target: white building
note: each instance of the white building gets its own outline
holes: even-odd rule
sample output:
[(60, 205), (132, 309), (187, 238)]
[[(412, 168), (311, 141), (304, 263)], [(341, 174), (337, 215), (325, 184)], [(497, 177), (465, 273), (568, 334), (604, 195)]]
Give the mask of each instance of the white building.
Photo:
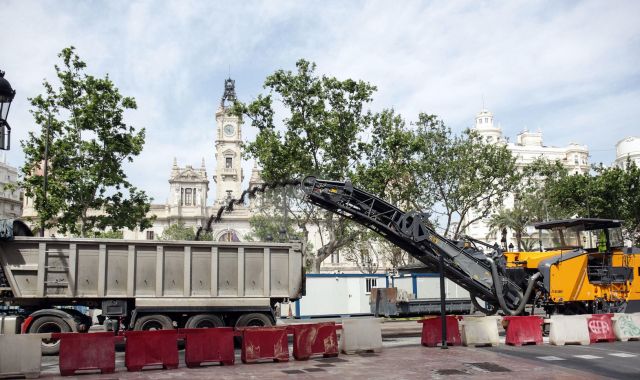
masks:
[[(190, 165), (179, 167), (175, 159), (169, 176), (169, 196), (165, 204), (152, 204), (150, 214), (156, 217), (154, 224), (151, 228), (143, 231), (125, 231), (124, 237), (132, 239), (155, 239), (161, 236), (165, 228), (174, 223), (181, 223), (196, 228), (206, 225), (210, 217), (217, 214), (220, 207), (230, 198), (238, 198), (242, 191), (243, 172), (241, 156), (242, 152), (242, 119), (230, 113), (230, 107), (236, 99), (234, 79), (227, 79), (220, 104), (215, 114), (216, 126), (215, 140), (211, 143), (215, 148), (214, 158), (215, 172), (212, 177), (215, 188), (215, 197), (210, 204), (208, 196), (210, 183), (203, 158), (199, 168), (195, 168)], [(250, 232), (249, 219), (250, 215), (249, 208), (245, 206), (234, 206), (233, 212), (226, 213), (221, 223), (211, 224), (214, 240), (225, 241), (241, 241)]]
[[(516, 165), (520, 169), (540, 158), (550, 161), (560, 161), (572, 174), (588, 173), (590, 169), (589, 160), (589, 151), (586, 145), (582, 145), (572, 142), (562, 147), (547, 146), (543, 144), (543, 136), (540, 130), (533, 132), (525, 129), (516, 136), (516, 143), (510, 142), (503, 136), (501, 126), (494, 123), (494, 115), (489, 111), (484, 109), (477, 114), (473, 128), (489, 143), (498, 144), (505, 144), (517, 160)], [(470, 225), (466, 230), (466, 235), (491, 243), (501, 240), (499, 234), (491, 234), (488, 225), (488, 218), (484, 218)], [(507, 197), (504, 204), (505, 209), (513, 207), (513, 195)], [(516, 246), (515, 237), (508, 236), (507, 246), (511, 242)], [(470, 218), (475, 217), (471, 214)]]
[(18, 177), (17, 168), (13, 167), (6, 163), (6, 156), (3, 151), (0, 157), (0, 219), (12, 219), (19, 218), (22, 214), (22, 190), (17, 187), (17, 179)]
[(623, 168), (626, 164), (628, 159), (635, 163), (636, 165), (640, 167), (640, 137), (632, 136), (633, 137), (628, 137), (621, 140), (616, 144), (616, 157), (614, 165)]

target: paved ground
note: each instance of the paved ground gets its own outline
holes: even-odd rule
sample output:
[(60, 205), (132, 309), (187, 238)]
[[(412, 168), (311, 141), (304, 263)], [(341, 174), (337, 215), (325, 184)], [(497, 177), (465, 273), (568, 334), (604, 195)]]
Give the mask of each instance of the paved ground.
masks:
[[(505, 346), (480, 348), (454, 347), (447, 349), (421, 347), (419, 337), (384, 338), (384, 349), (380, 354), (341, 355), (337, 358), (318, 359), (300, 362), (292, 360), (287, 363), (242, 364), (237, 351), (235, 366), (214, 366), (192, 369), (184, 368), (183, 351), (181, 351), (181, 366), (178, 370), (167, 371), (151, 369), (136, 373), (128, 373), (124, 367), (124, 353), (118, 352), (116, 356), (117, 373), (109, 375), (89, 375), (77, 376), (82, 379), (111, 379), (115, 378), (134, 379), (180, 378), (197, 379), (219, 378), (230, 379), (270, 379), (274, 378), (317, 379), (335, 378), (346, 379), (412, 379), (423, 378), (446, 379), (471, 378), (514, 379), (568, 379), (637, 378), (640, 374), (640, 342), (600, 344), (583, 347), (577, 346), (554, 347), (549, 345), (516, 347)], [(57, 357), (47, 357), (43, 359), (42, 378), (58, 378)], [(562, 360), (550, 360), (551, 355)], [(583, 356), (596, 356), (600, 359)], [(627, 354), (616, 356), (611, 354)]]
[[(523, 379), (593, 379), (610, 378), (627, 379), (640, 378), (640, 342), (599, 343), (588, 346), (553, 346), (549, 345), (513, 347), (502, 344), (497, 347), (453, 347), (447, 350), (422, 347), (420, 343), (420, 324), (414, 321), (383, 323), (382, 328), (384, 349), (380, 354), (342, 355), (337, 358), (318, 359), (300, 362), (292, 359), (287, 363), (242, 364), (236, 350), (236, 365), (227, 367), (215, 366), (193, 369), (184, 368), (184, 351), (179, 352), (181, 366), (178, 370), (167, 371), (152, 369), (130, 374), (124, 367), (124, 352), (116, 352), (116, 373), (109, 375), (89, 375), (77, 376), (82, 379), (107, 379), (120, 378), (131, 379), (172, 378), (205, 379), (211, 378), (238, 379), (269, 379), (273, 378), (318, 379), (330, 378), (351, 379), (409, 379), (424, 378), (447, 379), (468, 378)], [(43, 357), (43, 378), (58, 378), (57, 357)]]

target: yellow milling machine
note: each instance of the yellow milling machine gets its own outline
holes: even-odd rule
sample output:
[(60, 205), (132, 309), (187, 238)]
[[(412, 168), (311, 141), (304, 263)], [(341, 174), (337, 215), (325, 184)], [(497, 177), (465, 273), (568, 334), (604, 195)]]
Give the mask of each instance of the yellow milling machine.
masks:
[(507, 276), (517, 283), (536, 273), (541, 273), (540, 283), (529, 302), (537, 306), (543, 307), (549, 314), (578, 314), (582, 313), (635, 312), (640, 311), (640, 277), (640, 249), (636, 247), (625, 247), (621, 228), (622, 222), (618, 220), (589, 218), (579, 218), (546, 222), (535, 224), (539, 237), (539, 251), (521, 252), (505, 252)]

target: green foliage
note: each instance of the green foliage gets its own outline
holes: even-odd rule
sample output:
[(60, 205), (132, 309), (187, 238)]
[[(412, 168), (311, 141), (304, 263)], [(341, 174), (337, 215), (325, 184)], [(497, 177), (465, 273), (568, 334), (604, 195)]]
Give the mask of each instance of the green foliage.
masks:
[(497, 207), (503, 204), (505, 197), (514, 190), (520, 182), (521, 176), (516, 169), (515, 159), (506, 146), (501, 144), (486, 144), (475, 131), (467, 129), (457, 136), (440, 120), (434, 115), (420, 114), (417, 126), (415, 165), (413, 180), (419, 190), (417, 201), (420, 210), (432, 210), (444, 219), (444, 234), (456, 237), (469, 225), (480, 219), (485, 218)]
[[(138, 131), (124, 122), (124, 111), (137, 108), (134, 98), (122, 96), (109, 77), (97, 78), (84, 72), (86, 65), (75, 52), (73, 46), (62, 50), (59, 56), (64, 64), (55, 67), (59, 82), (59, 88), (45, 80), (43, 84), (45, 93), (30, 99), (35, 123), (42, 129), (38, 135), (30, 131), (28, 139), (21, 142), (26, 157), (22, 170), (23, 180), (20, 184), (25, 190), (26, 196), (34, 198), (34, 206), (46, 229), (55, 225), (60, 233), (84, 236), (95, 230), (134, 228), (138, 227), (142, 230), (151, 226), (151, 220), (145, 216), (149, 210), (150, 197), (129, 182), (122, 168), (123, 162), (131, 162), (142, 150), (145, 137), (144, 128)], [(46, 200), (43, 191), (43, 160), (49, 120), (50, 120), (48, 185)]]
[(296, 236), (296, 232), (293, 227), (293, 223), (289, 222), (288, 221), (286, 229), (283, 228), (284, 224), (283, 218), (279, 215), (277, 217), (273, 217), (263, 214), (256, 214), (251, 217), (249, 221), (251, 228), (251, 233), (246, 236), (247, 240), (270, 241), (281, 243), (288, 242), (292, 237)]
[(526, 233), (526, 227), (532, 223), (532, 215), (523, 202), (516, 201), (514, 207), (510, 209), (503, 208), (490, 217), (488, 225), (490, 229), (490, 234), (494, 234), (505, 229), (512, 231), (516, 239), (518, 251), (521, 251), (523, 247), (523, 238), (528, 236)]
[(405, 121), (392, 110), (385, 110), (380, 113), (370, 116), (370, 129), (367, 134), (372, 137), (368, 143), (360, 143), (365, 158), (356, 165), (356, 172), (352, 178), (355, 183), (398, 207), (408, 208), (419, 208), (419, 205), (415, 202), (421, 190), (416, 184), (415, 179), (417, 144), (417, 137), (414, 130), (407, 129)]
[[(265, 95), (259, 95), (256, 100), (246, 105), (236, 103), (234, 111), (249, 118), (252, 126), (258, 129), (256, 141), (245, 145), (246, 155), (257, 160), (262, 169), (262, 178), (268, 182), (312, 175), (322, 178), (346, 178), (352, 176), (354, 164), (363, 154), (358, 140), (369, 121), (369, 115), (364, 110), (364, 105), (370, 101), (375, 87), (365, 82), (348, 79), (343, 80), (315, 74), (315, 64), (300, 59), (296, 64), (297, 72), (279, 70), (265, 79), (265, 87), (269, 92)], [(301, 205), (296, 197), (289, 197), (285, 209), (291, 212), (291, 217), (304, 240), (308, 241), (308, 227), (313, 225), (321, 231), (321, 246), (313, 257), (313, 269), (318, 272), (321, 262), (331, 254), (353, 242), (358, 232), (347, 220), (307, 205)], [(277, 205), (268, 210), (272, 216), (282, 213), (282, 209)], [(274, 100), (283, 108), (282, 114), (276, 115)]]
[[(189, 226), (185, 226), (184, 222), (180, 221), (172, 224), (165, 228), (162, 234), (159, 238), (159, 240), (174, 240), (191, 241), (195, 240), (196, 232), (194, 227)], [(199, 240), (204, 241), (209, 241), (213, 240), (212, 232), (202, 232)]]
[(592, 217), (618, 219), (624, 220), (624, 229), (626, 237), (636, 244), (640, 244), (640, 168), (629, 160), (624, 168), (614, 167), (607, 168), (601, 165), (593, 168), (593, 174), (567, 175), (548, 182), (546, 185), (550, 203), (555, 207), (561, 208), (578, 217)]
[(111, 239), (123, 239), (123, 231), (119, 230), (108, 230), (106, 231), (100, 231), (95, 233), (94, 237), (98, 238)]

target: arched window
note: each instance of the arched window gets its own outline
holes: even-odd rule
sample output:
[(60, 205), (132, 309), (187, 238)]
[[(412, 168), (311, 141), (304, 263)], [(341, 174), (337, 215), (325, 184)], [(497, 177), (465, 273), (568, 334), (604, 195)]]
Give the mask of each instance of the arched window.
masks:
[(226, 230), (218, 239), (218, 241), (223, 242), (238, 242), (240, 241), (235, 231), (231, 230)]

